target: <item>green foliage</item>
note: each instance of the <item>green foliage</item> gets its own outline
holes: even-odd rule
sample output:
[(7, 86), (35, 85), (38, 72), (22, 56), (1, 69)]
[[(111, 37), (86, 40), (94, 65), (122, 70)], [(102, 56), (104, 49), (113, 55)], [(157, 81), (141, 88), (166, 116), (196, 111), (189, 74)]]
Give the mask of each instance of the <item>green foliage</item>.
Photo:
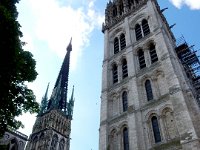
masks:
[(8, 145), (0, 145), (0, 150), (8, 150), (9, 149)]
[(31, 53), (27, 51), (24, 51), (22, 47), (25, 43), (19, 39), (23, 36), (20, 30), (20, 25), (17, 20), (18, 13), (15, 4), (18, 3), (18, 0), (0, 0), (0, 136), (2, 136), (9, 126), (10, 127), (16, 129), (23, 125), (21, 122), (16, 120), (15, 117), (20, 115), (24, 112), (28, 112), (33, 113), (38, 112), (39, 108), (39, 104), (36, 102), (34, 94), (32, 90), (28, 89), (25, 83), (34, 81), (36, 79), (37, 75), (35, 68), (36, 63)]

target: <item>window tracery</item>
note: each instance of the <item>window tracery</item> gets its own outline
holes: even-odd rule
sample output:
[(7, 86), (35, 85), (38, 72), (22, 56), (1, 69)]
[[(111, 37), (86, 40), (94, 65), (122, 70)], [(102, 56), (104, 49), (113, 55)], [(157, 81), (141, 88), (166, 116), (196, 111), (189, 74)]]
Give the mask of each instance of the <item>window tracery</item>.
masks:
[(122, 75), (123, 79), (127, 77), (128, 77), (128, 68), (126, 59), (123, 59), (122, 62)]
[(117, 83), (118, 81), (118, 68), (116, 64), (114, 64), (112, 68), (113, 79), (113, 83)]
[(138, 52), (138, 58), (140, 69), (142, 69), (146, 67), (146, 64), (144, 54), (144, 52), (141, 48)]
[(119, 51), (119, 39), (116, 37), (114, 40), (114, 54), (117, 54)]
[(125, 35), (122, 33), (120, 36), (120, 46), (121, 50), (125, 49), (126, 47), (126, 42)]
[(63, 140), (62, 138), (59, 143), (59, 150), (64, 150), (65, 142), (64, 138)]
[(58, 142), (58, 135), (56, 134), (54, 134), (52, 138), (52, 140), (50, 150), (56, 150)]
[(150, 44), (149, 49), (151, 60), (152, 65), (153, 63), (158, 61), (158, 57), (156, 51), (155, 45), (154, 44)]

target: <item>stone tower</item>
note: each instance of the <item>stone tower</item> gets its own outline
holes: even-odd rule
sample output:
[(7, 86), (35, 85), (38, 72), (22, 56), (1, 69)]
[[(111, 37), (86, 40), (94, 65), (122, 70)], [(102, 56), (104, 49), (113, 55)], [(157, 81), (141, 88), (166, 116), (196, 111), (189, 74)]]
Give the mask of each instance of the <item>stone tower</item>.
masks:
[(49, 101), (47, 97), (48, 87), (44, 96), (41, 103), (40, 110), (33, 127), (32, 134), (30, 135), (28, 143), (26, 147), (26, 150), (69, 150), (70, 146), (70, 142), (71, 122), (73, 113), (74, 99), (73, 94), (74, 96), (74, 89), (73, 89), (71, 98), (67, 102), (68, 81), (69, 69), (70, 57), (70, 53), (72, 50), (71, 40), (67, 48), (67, 52), (65, 57), (59, 74), (56, 82), (51, 96)]
[(200, 145), (199, 141), (200, 133), (200, 112), (199, 108), (200, 86), (200, 73), (196, 73), (199, 69), (200, 63), (192, 47), (188, 45), (184, 39), (176, 40), (171, 30), (172, 26), (168, 24), (163, 14), (164, 9), (161, 10), (156, 0), (114, 0), (108, 2), (105, 11), (105, 23), (103, 23), (102, 30), (104, 34), (104, 57), (102, 69), (102, 82), (101, 105), (101, 110), (99, 136), (99, 150), (185, 150), (200, 150)]

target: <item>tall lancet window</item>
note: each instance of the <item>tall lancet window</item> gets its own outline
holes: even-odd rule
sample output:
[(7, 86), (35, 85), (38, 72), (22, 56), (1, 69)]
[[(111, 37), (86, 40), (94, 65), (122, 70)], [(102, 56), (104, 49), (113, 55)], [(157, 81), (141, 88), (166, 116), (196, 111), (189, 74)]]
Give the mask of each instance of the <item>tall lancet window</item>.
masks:
[(123, 112), (127, 111), (128, 107), (128, 99), (127, 92), (125, 90), (122, 95), (122, 100), (123, 108)]
[(146, 92), (147, 98), (148, 101), (153, 100), (153, 94), (150, 80), (146, 80), (145, 85)]
[(157, 118), (156, 116), (153, 116), (151, 120), (152, 124), (153, 133), (154, 135), (155, 143), (161, 142), (161, 138), (160, 131)]
[(150, 44), (149, 50), (150, 50), (151, 63), (157, 62), (158, 61), (158, 57), (156, 51), (155, 45), (154, 44)]
[(117, 8), (115, 4), (113, 7), (113, 17), (116, 17), (117, 15)]
[(114, 54), (117, 54), (119, 51), (119, 39), (116, 37), (114, 40)]
[(148, 35), (150, 33), (150, 29), (148, 23), (148, 22), (145, 18), (142, 22), (142, 27), (144, 36)]
[(33, 138), (31, 150), (37, 150), (37, 145), (38, 137), (36, 136)]
[(58, 138), (57, 134), (54, 134), (52, 138), (50, 150), (56, 150), (58, 142)]
[(110, 145), (110, 150), (116, 150), (118, 148), (117, 145), (117, 132), (118, 131), (114, 130), (110, 133), (109, 141)]
[(138, 52), (138, 57), (140, 69), (147, 67), (146, 66), (145, 57), (144, 56), (144, 52), (141, 48)]
[(11, 140), (9, 146), (10, 144), (9, 150), (18, 150), (18, 144), (16, 139), (15, 138)]
[(112, 68), (113, 79), (113, 83), (117, 83), (118, 81), (118, 68), (116, 64), (114, 64)]
[(123, 79), (127, 77), (128, 77), (128, 68), (126, 59), (123, 59), (122, 62), (122, 73)]
[(123, 1), (121, 1), (119, 7), (119, 11), (120, 15), (122, 15), (124, 11), (124, 8)]
[(59, 150), (64, 150), (65, 143), (64, 139), (61, 139), (59, 143)]
[(129, 140), (128, 133), (128, 129), (125, 127), (123, 130), (123, 144), (124, 150), (129, 150)]
[(121, 50), (125, 49), (126, 47), (126, 42), (125, 35), (122, 33), (120, 36), (120, 44)]
[(136, 39), (137, 41), (141, 39), (142, 37), (142, 33), (141, 28), (139, 24), (136, 24), (135, 29)]

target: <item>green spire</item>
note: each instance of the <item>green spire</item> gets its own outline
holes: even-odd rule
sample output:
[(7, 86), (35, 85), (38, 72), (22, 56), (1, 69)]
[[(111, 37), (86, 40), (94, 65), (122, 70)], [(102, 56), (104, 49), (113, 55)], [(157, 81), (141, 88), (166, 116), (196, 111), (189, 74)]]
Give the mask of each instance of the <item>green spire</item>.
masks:
[(39, 115), (43, 115), (41, 114), (45, 113), (46, 109), (47, 110), (48, 101), (48, 97), (47, 94), (48, 96), (49, 83), (48, 84), (45, 95), (43, 97), (41, 102)]
[(68, 103), (68, 116), (71, 120), (72, 118), (73, 112), (74, 102), (75, 98), (74, 100), (74, 85), (73, 87), (72, 94), (70, 99)]

